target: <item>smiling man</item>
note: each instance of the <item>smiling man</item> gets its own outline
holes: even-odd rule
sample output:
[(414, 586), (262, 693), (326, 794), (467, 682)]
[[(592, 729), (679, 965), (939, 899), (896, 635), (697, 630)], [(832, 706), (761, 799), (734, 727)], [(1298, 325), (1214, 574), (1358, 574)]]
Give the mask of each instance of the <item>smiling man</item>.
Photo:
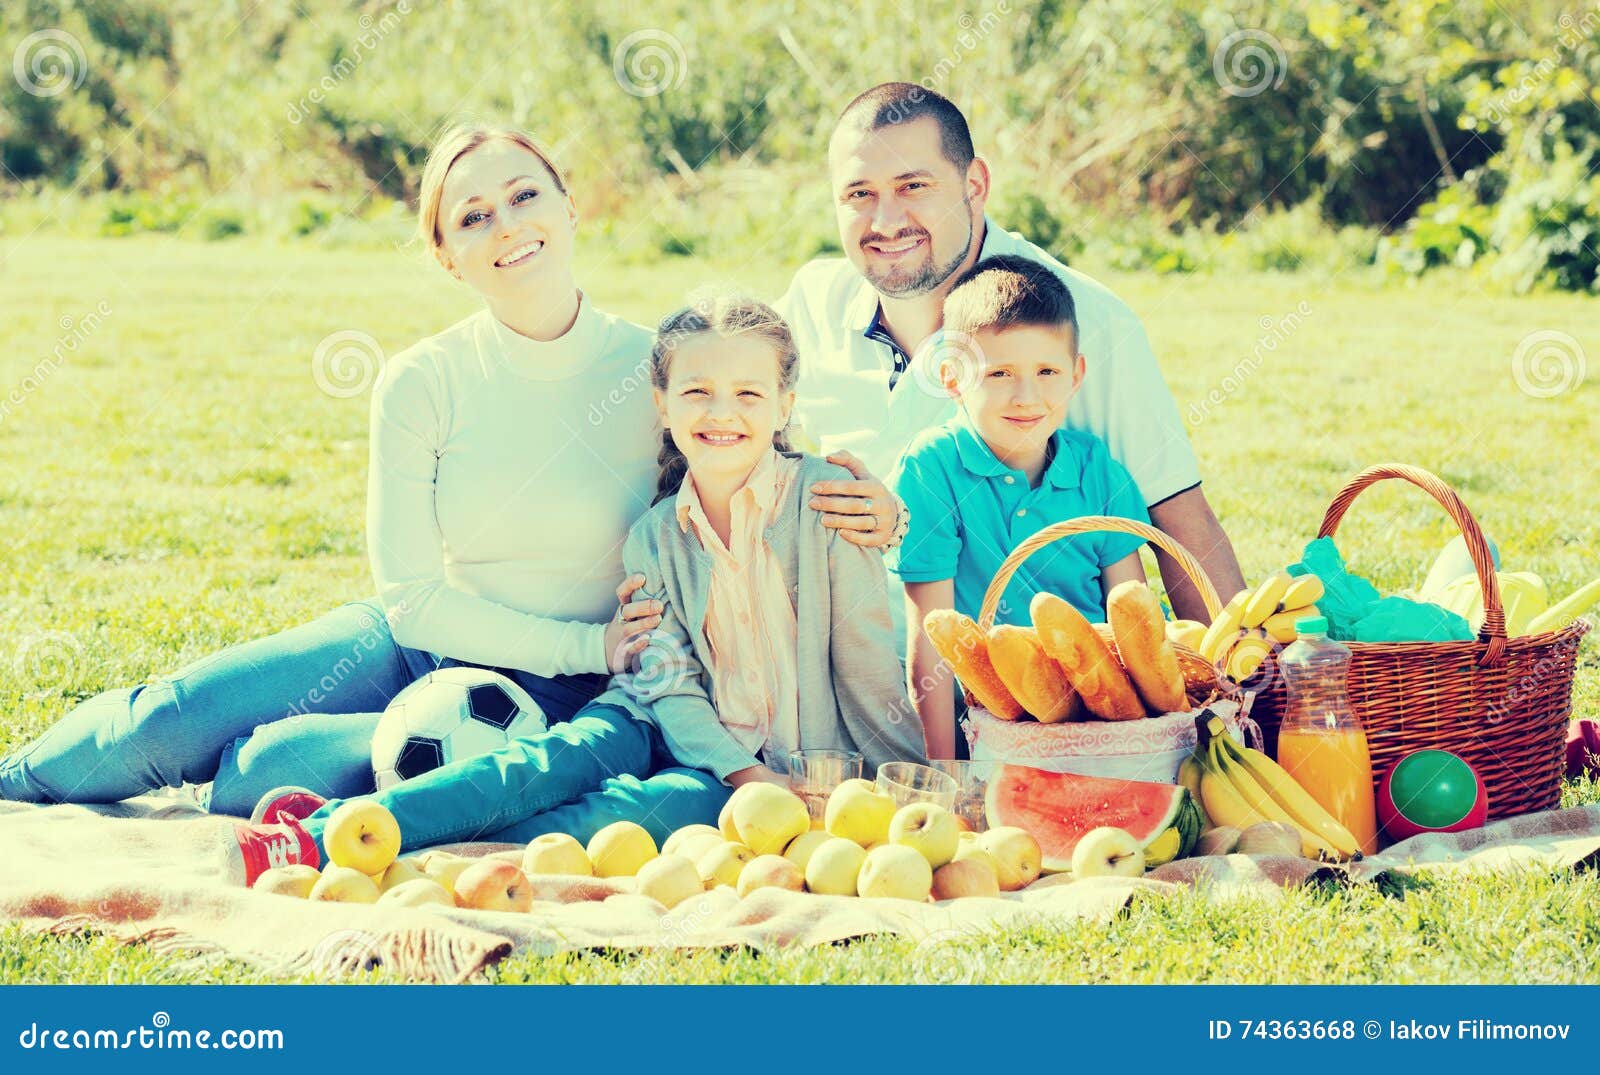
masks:
[[(828, 165), (844, 258), (818, 259), (801, 268), (778, 307), (790, 324), (801, 356), (796, 423), (799, 436), (825, 453), (851, 451), (875, 475), (888, 475), (914, 436), (953, 417), (954, 405), (938, 374), (950, 344), (940, 336), (945, 296), (961, 273), (985, 257), (1014, 254), (1047, 265), (1071, 289), (1088, 372), (1068, 411), (1064, 425), (1098, 435), (1133, 477), (1153, 523), (1195, 554), (1224, 598), (1245, 586), (1235, 555), (1202, 490), (1199, 467), (1178, 411), (1138, 319), (1118, 297), (1086, 275), (1066, 267), (1023, 237), (1000, 229), (984, 214), (991, 179), (987, 163), (975, 154), (966, 119), (951, 101), (914, 83), (884, 83), (861, 94), (843, 110), (830, 140)], [(1209, 621), (1198, 594), (1177, 563), (1158, 551), (1156, 556), (1175, 611), (1179, 617)]]

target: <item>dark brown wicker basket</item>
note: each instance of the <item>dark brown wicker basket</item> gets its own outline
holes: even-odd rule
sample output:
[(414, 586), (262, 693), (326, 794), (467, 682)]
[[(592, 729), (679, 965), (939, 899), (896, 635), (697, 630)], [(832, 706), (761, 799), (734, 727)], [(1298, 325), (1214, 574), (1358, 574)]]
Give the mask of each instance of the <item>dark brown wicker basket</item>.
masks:
[[(1376, 787), (1391, 766), (1407, 753), (1424, 748), (1448, 749), (1474, 765), (1486, 785), (1491, 820), (1556, 807), (1564, 773), (1564, 751), (1578, 647), (1589, 625), (1580, 619), (1557, 631), (1516, 638), (1507, 638), (1503, 605), (1487, 542), (1474, 516), (1448, 484), (1427, 471), (1397, 463), (1368, 467), (1345, 485), (1326, 512), (1318, 537), (1332, 537), (1352, 500), (1379, 480), (1400, 479), (1422, 488), (1445, 508), (1464, 536), (1484, 594), (1485, 618), (1477, 640), (1434, 643), (1346, 643), (1353, 653), (1348, 686), (1352, 706), (1367, 731)], [(1273, 653), (1246, 683), (1261, 682), (1251, 713), (1273, 755), (1288, 697)]]

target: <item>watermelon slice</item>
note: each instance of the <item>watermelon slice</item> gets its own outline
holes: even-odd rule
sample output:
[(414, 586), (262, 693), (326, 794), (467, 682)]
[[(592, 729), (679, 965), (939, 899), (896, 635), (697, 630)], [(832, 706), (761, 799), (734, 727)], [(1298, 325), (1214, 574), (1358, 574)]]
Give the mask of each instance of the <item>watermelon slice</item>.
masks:
[(1189, 853), (1201, 832), (1201, 820), (1192, 798), (1183, 786), (1051, 772), (1021, 766), (1002, 765), (987, 784), (986, 816), (990, 827), (1017, 826), (1033, 834), (1041, 846), (1045, 872), (1063, 872), (1070, 869), (1072, 854), (1081, 837), (1097, 827), (1112, 826), (1127, 831), (1145, 847), (1171, 828), (1180, 830), (1180, 856)]

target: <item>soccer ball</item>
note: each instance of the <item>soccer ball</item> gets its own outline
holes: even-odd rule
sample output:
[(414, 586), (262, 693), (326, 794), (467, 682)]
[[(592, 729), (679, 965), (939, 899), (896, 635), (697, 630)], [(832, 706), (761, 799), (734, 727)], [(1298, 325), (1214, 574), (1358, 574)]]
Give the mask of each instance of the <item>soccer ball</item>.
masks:
[(512, 739), (544, 731), (548, 723), (540, 706), (512, 680), (493, 671), (479, 667), (455, 666), (431, 671), (402, 690), (387, 706), (372, 739), (373, 771), (379, 791), (450, 763), (486, 753), (505, 745)]

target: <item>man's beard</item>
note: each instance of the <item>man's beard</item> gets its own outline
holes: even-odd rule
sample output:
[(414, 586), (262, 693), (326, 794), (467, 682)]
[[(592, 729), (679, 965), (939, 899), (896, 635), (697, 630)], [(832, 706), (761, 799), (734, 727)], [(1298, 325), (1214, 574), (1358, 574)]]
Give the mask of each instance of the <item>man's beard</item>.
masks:
[(924, 232), (929, 239), (929, 251), (920, 269), (913, 270), (896, 268), (881, 274), (865, 267), (863, 276), (881, 295), (899, 299), (914, 297), (929, 293), (944, 283), (965, 261), (969, 252), (973, 234), (970, 213), (970, 199), (963, 199), (964, 216), (968, 226), (968, 235), (960, 249), (948, 263), (941, 265), (933, 263), (932, 234)]

